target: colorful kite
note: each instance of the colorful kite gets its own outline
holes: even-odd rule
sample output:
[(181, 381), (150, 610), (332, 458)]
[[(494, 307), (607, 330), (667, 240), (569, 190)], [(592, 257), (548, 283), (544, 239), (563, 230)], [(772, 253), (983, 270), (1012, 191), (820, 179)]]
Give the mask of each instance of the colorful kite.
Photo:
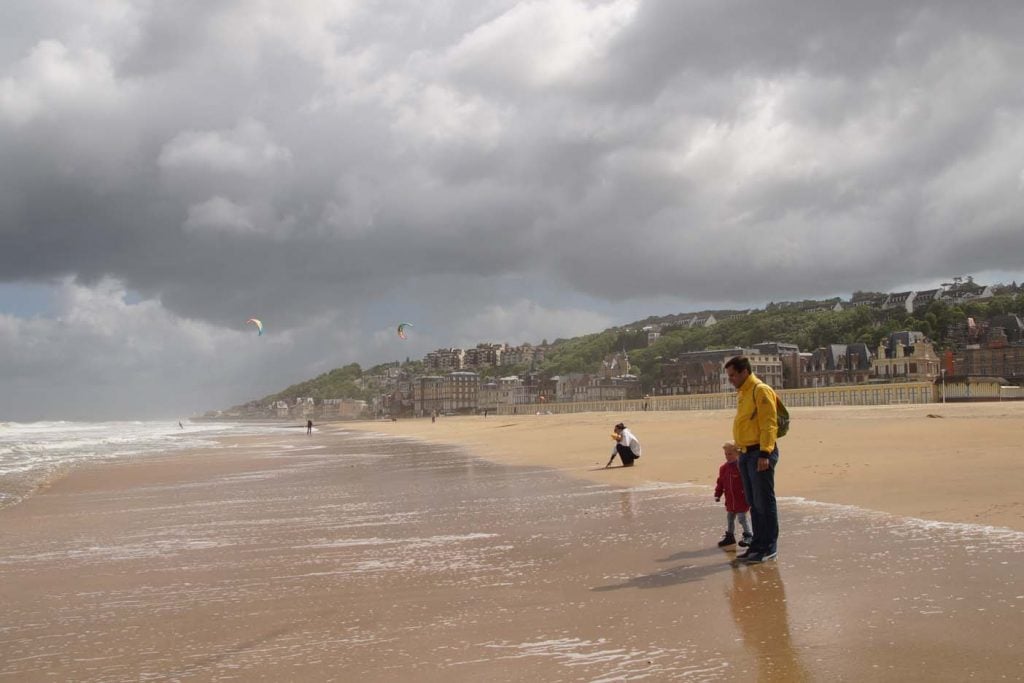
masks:
[(250, 318), (245, 322), (254, 324), (258, 331), (258, 336), (262, 336), (263, 332), (263, 323), (258, 319), (254, 318)]
[(405, 327), (412, 327), (413, 323), (403, 322), (398, 325), (397, 330), (397, 334), (402, 340), (407, 339), (407, 336), (405, 332)]

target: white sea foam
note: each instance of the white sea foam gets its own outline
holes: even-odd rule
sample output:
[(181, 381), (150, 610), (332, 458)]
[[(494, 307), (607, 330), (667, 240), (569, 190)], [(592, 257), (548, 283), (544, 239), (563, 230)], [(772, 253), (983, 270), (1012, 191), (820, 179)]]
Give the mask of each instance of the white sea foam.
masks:
[(1024, 548), (1024, 532), (1008, 528), (972, 523), (946, 522), (903, 516), (891, 513), (872, 510), (852, 505), (816, 501), (800, 497), (779, 497), (780, 505), (792, 505), (813, 509), (818, 517), (825, 515), (848, 518), (858, 516), (905, 527), (915, 533), (931, 535), (938, 533), (957, 537), (964, 541), (981, 538), (1005, 544), (1012, 544), (1016, 547)]
[(147, 455), (190, 448), (215, 447), (215, 438), (230, 435), (273, 433), (285, 429), (277, 425), (250, 423), (192, 423), (179, 427), (176, 420), (161, 421), (74, 422), (56, 421), (26, 423), (0, 422), (0, 506), (17, 500), (18, 496), (53, 475), (81, 463)]

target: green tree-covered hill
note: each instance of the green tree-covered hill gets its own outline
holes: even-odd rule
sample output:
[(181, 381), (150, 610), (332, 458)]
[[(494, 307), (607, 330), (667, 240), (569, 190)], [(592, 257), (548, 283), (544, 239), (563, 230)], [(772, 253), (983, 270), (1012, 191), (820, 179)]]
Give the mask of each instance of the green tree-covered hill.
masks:
[[(545, 360), (535, 370), (546, 376), (576, 372), (597, 372), (608, 355), (625, 351), (629, 357), (632, 372), (638, 375), (646, 389), (653, 383), (659, 363), (685, 352), (719, 348), (746, 347), (765, 341), (793, 343), (806, 352), (827, 344), (864, 342), (873, 351), (879, 342), (893, 332), (904, 330), (919, 330), (932, 339), (939, 353), (954, 344), (948, 334), (955, 324), (961, 323), (969, 316), (981, 320), (1008, 313), (1024, 315), (1024, 295), (1011, 293), (955, 307), (938, 301), (911, 315), (903, 309), (879, 310), (864, 306), (838, 311), (811, 311), (793, 307), (768, 306), (768, 310), (738, 311), (709, 311), (692, 315), (715, 314), (718, 323), (709, 327), (681, 327), (681, 320), (691, 315), (653, 316), (637, 322), (578, 337), (556, 340), (549, 345)], [(300, 397), (312, 397), (317, 400), (336, 398), (370, 399), (378, 390), (360, 381), (396, 366), (408, 374), (422, 374), (423, 361), (406, 359), (404, 363), (384, 364), (364, 371), (355, 362), (292, 386), (259, 400), (264, 406), (279, 400), (291, 402)], [(486, 377), (527, 372), (527, 367), (486, 369), (482, 374)], [(646, 333), (641, 328), (647, 325), (662, 325), (661, 336), (648, 347)]]

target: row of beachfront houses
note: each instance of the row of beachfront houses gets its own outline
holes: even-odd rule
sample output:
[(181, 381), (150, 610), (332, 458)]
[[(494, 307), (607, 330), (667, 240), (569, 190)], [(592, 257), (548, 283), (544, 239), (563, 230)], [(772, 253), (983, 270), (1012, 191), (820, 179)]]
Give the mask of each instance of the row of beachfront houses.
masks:
[[(829, 345), (804, 353), (796, 345), (768, 341), (749, 348), (733, 348), (685, 353), (660, 365), (649, 391), (652, 396), (725, 393), (733, 391), (723, 367), (728, 359), (740, 354), (750, 357), (755, 374), (776, 387), (787, 389), (819, 388), (872, 383), (931, 382), (969, 376), (991, 376), (1003, 383), (1024, 384), (1024, 327), (1018, 319), (1016, 330), (1011, 333), (1009, 344), (1004, 329), (996, 327), (990, 340), (939, 357), (930, 341), (919, 331), (894, 332), (872, 349), (862, 343)], [(473, 371), (454, 371), (446, 374), (417, 377), (401, 382), (372, 409), (378, 414), (417, 415), (495, 411), (502, 407), (531, 406), (570, 402), (603, 402), (646, 398), (638, 377), (628, 373), (610, 377), (606, 369), (616, 364), (606, 362), (603, 372), (567, 374), (546, 378), (535, 375), (485, 379)]]
[[(768, 305), (769, 310), (795, 307), (804, 310), (841, 310), (852, 307), (867, 306), (884, 310), (902, 309), (909, 313), (923, 309), (936, 300), (954, 305), (993, 297), (993, 287), (980, 285), (969, 278), (929, 290), (898, 292), (885, 294), (871, 293), (855, 293), (848, 302), (837, 298), (821, 301), (772, 303)], [(516, 366), (535, 366), (543, 362), (548, 347), (544, 344), (534, 345), (527, 343), (515, 346), (504, 343), (488, 343), (479, 343), (473, 348), (440, 348), (430, 352), (422, 359), (426, 370), (434, 373)], [(653, 344), (666, 327), (681, 328), (711, 327), (720, 320), (712, 313), (682, 314), (664, 319), (661, 323), (643, 326), (642, 331), (647, 333), (647, 344)], [(732, 315), (740, 313), (732, 312), (719, 315)]]
[(873, 382), (931, 381), (941, 375), (941, 362), (932, 345), (920, 332), (906, 331), (892, 334), (873, 351), (865, 343), (831, 344), (809, 352), (801, 352), (797, 345), (777, 342), (764, 342), (749, 349), (735, 348), (684, 353), (661, 364), (651, 393), (658, 395), (722, 393), (732, 390), (725, 371), (725, 361), (737, 355), (746, 355), (750, 358), (754, 373), (772, 386), (785, 389), (813, 388)]
[[(672, 396), (731, 392), (724, 366), (727, 359), (740, 354), (750, 357), (754, 372), (774, 387), (785, 389), (821, 388), (875, 383), (932, 382), (970, 376), (999, 378), (999, 384), (1024, 384), (1024, 325), (1018, 316), (1005, 316), (994, 325), (989, 322), (968, 325), (965, 348), (939, 356), (921, 331), (904, 331), (891, 334), (872, 350), (864, 343), (832, 344), (804, 353), (794, 344), (767, 341), (748, 349), (740, 347), (684, 353), (659, 365), (648, 391), (650, 396)], [(250, 406), (254, 416), (286, 418), (341, 419), (380, 416), (428, 416), (434, 414), (508, 412), (570, 402), (597, 403), (647, 398), (638, 377), (628, 372), (629, 365), (613, 357), (599, 372), (564, 374), (548, 378), (532, 373), (490, 379), (468, 369), (414, 376), (393, 367), (393, 376), (371, 401), (345, 399), (278, 401), (268, 409), (255, 403)], [(624, 373), (616, 375), (609, 371), (617, 367)]]
[[(747, 355), (751, 360), (755, 374), (774, 386), (782, 388), (823, 387), (846, 384), (873, 382), (931, 381), (940, 376), (940, 360), (929, 343), (920, 332), (901, 332), (890, 336), (872, 353), (865, 344), (831, 345), (806, 353), (791, 344), (768, 342), (749, 348), (736, 348), (686, 353), (660, 366), (650, 395), (708, 394), (732, 392), (725, 371), (725, 361), (736, 355)], [(375, 414), (423, 416), (434, 414), (498, 412), (501, 408), (524, 406), (535, 408), (546, 404), (572, 402), (607, 402), (644, 398), (644, 392), (638, 377), (629, 373), (610, 377), (606, 372), (565, 374), (547, 378), (532, 375), (484, 379), (474, 371), (458, 370), (443, 374), (414, 377), (398, 381), (394, 389), (369, 408)]]
[[(898, 292), (885, 294), (856, 292), (848, 302), (837, 298), (822, 301), (784, 302), (768, 304), (768, 310), (796, 307), (805, 310), (841, 310), (852, 307), (867, 306), (884, 310), (901, 308), (910, 313), (920, 310), (936, 300), (953, 305), (993, 297), (993, 286), (978, 285), (969, 277), (965, 280), (956, 277), (953, 282), (931, 290)], [(430, 352), (422, 359), (427, 372), (435, 373), (517, 366), (534, 367), (544, 361), (548, 348), (546, 344), (534, 345), (527, 343), (515, 346), (504, 343), (478, 343), (474, 348), (440, 348)], [(712, 313), (682, 314), (665, 318), (658, 324), (646, 325), (641, 328), (647, 335), (648, 345), (653, 344), (666, 327), (682, 328), (711, 327), (720, 320)], [(367, 385), (391, 385), (398, 375), (397, 363), (392, 373), (376, 381), (368, 378)], [(720, 315), (736, 315), (742, 312), (721, 312)]]
[(830, 344), (808, 352), (801, 352), (795, 345), (773, 342), (758, 344), (752, 349), (737, 348), (686, 353), (662, 364), (652, 390), (652, 394), (667, 395), (725, 392), (731, 389), (724, 371), (724, 362), (742, 352), (750, 357), (756, 374), (774, 386), (786, 389), (804, 389), (868, 383), (929, 382), (946, 377), (993, 377), (1009, 384), (1024, 386), (1024, 322), (1016, 315), (1002, 315), (978, 324), (968, 317), (962, 344), (939, 357), (930, 341), (920, 331), (902, 331), (891, 334), (872, 350), (865, 343)]

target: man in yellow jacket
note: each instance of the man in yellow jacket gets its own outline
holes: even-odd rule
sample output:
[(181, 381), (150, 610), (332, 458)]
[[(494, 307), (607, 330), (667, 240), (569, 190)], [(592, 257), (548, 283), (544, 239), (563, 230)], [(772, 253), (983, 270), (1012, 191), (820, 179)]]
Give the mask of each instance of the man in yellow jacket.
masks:
[(755, 376), (752, 372), (750, 361), (746, 356), (735, 356), (725, 363), (725, 368), (729, 381), (738, 391), (737, 410), (733, 426), (734, 441), (741, 451), (739, 467), (745, 495), (750, 508), (753, 538), (747, 551), (736, 558), (747, 563), (758, 563), (777, 557), (777, 544), (779, 532), (778, 513), (774, 485), (774, 475), (779, 457), (776, 441), (778, 425), (777, 399), (774, 390)]

